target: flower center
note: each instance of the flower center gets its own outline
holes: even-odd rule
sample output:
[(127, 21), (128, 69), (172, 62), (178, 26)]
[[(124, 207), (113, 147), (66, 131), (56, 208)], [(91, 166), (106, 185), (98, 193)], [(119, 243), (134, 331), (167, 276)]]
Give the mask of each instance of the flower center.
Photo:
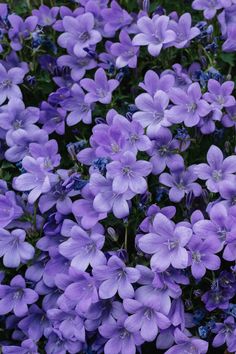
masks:
[(197, 108), (197, 104), (195, 103), (191, 103), (186, 105), (187, 107), (187, 112), (190, 113), (192, 112), (193, 114), (195, 112)]
[(163, 119), (164, 115), (163, 112), (153, 112), (153, 117), (155, 121), (155, 122), (159, 122)]
[(89, 32), (85, 31), (87, 32), (83, 32), (79, 34), (78, 38), (81, 42), (85, 42), (90, 39), (90, 35)]
[(222, 171), (220, 170), (214, 170), (212, 173), (212, 177), (215, 182), (217, 182), (221, 180), (222, 178)]
[(201, 261), (201, 255), (199, 251), (194, 252), (192, 254), (192, 258), (196, 263), (200, 263)]
[(0, 88), (10, 88), (12, 84), (12, 81), (10, 80), (5, 80), (0, 83)]
[(132, 173), (132, 171), (130, 167), (128, 166), (124, 167), (123, 167), (122, 171), (124, 175), (126, 175), (130, 176)]
[(121, 340), (122, 339), (125, 339), (126, 337), (130, 337), (130, 333), (125, 329), (122, 329), (119, 336)]

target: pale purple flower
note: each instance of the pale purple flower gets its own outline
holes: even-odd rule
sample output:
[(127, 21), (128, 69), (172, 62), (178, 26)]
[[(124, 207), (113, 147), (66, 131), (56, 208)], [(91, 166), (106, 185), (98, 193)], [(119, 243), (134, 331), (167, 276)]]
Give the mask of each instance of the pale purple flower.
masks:
[(236, 50), (236, 31), (235, 27), (234, 27), (229, 30), (228, 31), (228, 36), (227, 40), (223, 43), (222, 50), (226, 52), (235, 52)]
[(144, 340), (149, 342), (153, 341), (156, 337), (159, 331), (159, 329), (163, 330), (169, 327), (171, 323), (167, 316), (162, 313), (158, 303), (153, 302), (152, 304), (145, 302), (141, 302), (137, 300), (133, 299), (124, 299), (124, 307), (127, 312), (132, 314), (125, 320), (125, 325), (127, 329), (132, 332), (136, 332), (140, 330), (140, 334)]
[(84, 198), (75, 201), (72, 206), (72, 212), (76, 218), (76, 219), (80, 221), (83, 228), (88, 229), (94, 227), (99, 220), (102, 220), (106, 218), (107, 214), (106, 212), (101, 212), (96, 210), (93, 205), (94, 197), (94, 195), (90, 189), (90, 185), (86, 185), (81, 192), (81, 196)]
[(205, 134), (210, 134), (214, 132), (216, 128), (216, 126), (215, 122), (217, 121), (221, 121), (222, 114), (221, 110), (217, 109), (213, 109), (212, 111), (205, 116), (200, 118), (200, 120), (198, 124), (198, 128), (199, 127), (202, 134), (207, 135)]
[(12, 14), (8, 16), (8, 19), (11, 25), (11, 27), (8, 32), (9, 38), (11, 41), (11, 46), (13, 50), (18, 51), (22, 49), (24, 39), (28, 39), (30, 37), (30, 33), (34, 31), (36, 27), (38, 22), (38, 18), (35, 16), (30, 16), (25, 19), (25, 21), (19, 16), (15, 14)]
[(128, 330), (126, 326), (125, 321), (126, 316), (123, 315), (119, 317), (117, 322), (113, 320), (111, 323), (106, 323), (102, 324), (99, 328), (99, 332), (103, 337), (108, 339), (104, 347), (104, 354), (116, 353), (119, 354), (134, 354), (136, 351), (136, 346), (140, 346), (144, 341), (138, 331), (132, 331)]
[(42, 26), (42, 27), (46, 26), (50, 26), (55, 23), (56, 19), (57, 16), (59, 11), (59, 7), (55, 7), (49, 8), (49, 7), (45, 5), (41, 5), (38, 10), (36, 9), (32, 11), (32, 14), (38, 18), (38, 25)]
[(218, 81), (211, 79), (208, 82), (208, 92), (203, 95), (203, 98), (207, 101), (213, 105), (211, 106), (215, 109), (219, 109), (220, 110), (225, 107), (227, 108), (235, 105), (235, 98), (231, 95), (234, 89), (234, 82), (232, 81), (227, 81), (225, 82), (221, 85)]
[(43, 193), (49, 192), (51, 188), (51, 184), (56, 182), (58, 178), (56, 175), (46, 170), (44, 164), (44, 159), (42, 158), (35, 159), (27, 155), (22, 162), (23, 167), (27, 172), (19, 176), (14, 178), (13, 183), (14, 189), (21, 191), (30, 191), (28, 198), (29, 203), (33, 204), (39, 197)]
[(139, 279), (140, 275), (139, 271), (136, 269), (131, 267), (127, 267), (121, 259), (116, 256), (113, 256), (108, 260), (107, 265), (103, 265), (99, 266), (93, 268), (93, 274), (96, 280), (100, 281), (102, 283), (99, 287), (99, 295), (101, 299), (106, 299), (111, 298), (118, 292), (119, 296), (123, 299), (128, 298), (132, 298), (134, 294), (134, 290), (132, 284), (136, 282)]
[(119, 38), (120, 42), (118, 43), (113, 43), (111, 46), (111, 52), (116, 58), (116, 64), (117, 68), (122, 68), (126, 66), (130, 67), (131, 68), (135, 68), (137, 65), (137, 58), (139, 50), (139, 48), (134, 46), (128, 34), (124, 29), (120, 33)]
[(225, 342), (228, 348), (234, 342), (235, 336), (236, 327), (234, 317), (230, 316), (225, 319), (223, 323), (221, 323), (217, 322), (212, 330), (213, 333), (217, 333), (213, 340), (213, 344), (212, 342), (213, 347), (217, 347), (222, 346)]
[(144, 252), (152, 255), (150, 262), (152, 268), (160, 271), (164, 271), (171, 265), (175, 268), (179, 269), (183, 269), (187, 267), (188, 263), (188, 254), (186, 248), (185, 248), (192, 236), (192, 230), (186, 226), (176, 225), (171, 221), (164, 215), (159, 213), (155, 216), (153, 223), (153, 232), (142, 236), (138, 241), (138, 247)]
[(130, 24), (133, 20), (131, 15), (125, 10), (115, 1), (113, 0), (110, 7), (102, 9), (101, 13), (102, 17), (104, 20), (104, 31), (106, 35), (110, 37), (114, 36), (116, 31)]
[(6, 137), (6, 141), (8, 145), (14, 144), (14, 138), (15, 132), (19, 130), (19, 129), (27, 131), (30, 134), (35, 131), (39, 129), (35, 124), (39, 119), (39, 109), (35, 107), (29, 107), (25, 108), (25, 106), (22, 100), (15, 97), (11, 98), (7, 105), (1, 107), (0, 118), (0, 127), (7, 131)]
[(71, 230), (70, 237), (67, 241), (63, 242), (59, 247), (59, 252), (65, 257), (71, 260), (71, 266), (79, 270), (85, 271), (90, 264), (93, 268), (99, 265), (106, 263), (106, 258), (101, 250), (103, 246), (105, 241), (105, 237), (97, 232), (93, 230), (90, 235), (88, 233), (78, 226), (74, 226)]
[(167, 110), (166, 110), (169, 104), (169, 97), (164, 91), (158, 90), (153, 97), (147, 93), (144, 93), (140, 95), (135, 99), (135, 103), (139, 111), (134, 113), (132, 117), (133, 120), (138, 121), (145, 129), (147, 126), (147, 135), (158, 133), (157, 132), (162, 126), (166, 127), (172, 124), (167, 120), (166, 116)]
[(0, 66), (0, 104), (4, 103), (7, 98), (9, 99), (14, 98), (22, 98), (22, 94), (20, 89), (17, 84), (21, 84), (25, 75), (25, 71), (21, 68), (13, 68), (8, 71), (5, 68), (1, 63)]
[(34, 341), (31, 339), (26, 339), (22, 341), (21, 346), (9, 345), (3, 345), (2, 348), (2, 353), (5, 354), (15, 354), (13, 353), (22, 354), (38, 354), (38, 348)]
[(64, 16), (62, 21), (64, 29), (64, 33), (59, 36), (58, 41), (59, 45), (63, 48), (67, 48), (72, 49), (75, 55), (79, 57), (84, 56), (87, 54), (84, 48), (88, 48), (89, 46), (94, 45), (101, 41), (102, 38), (100, 33), (94, 29), (95, 23), (94, 17), (91, 12), (87, 12), (78, 16), (75, 18), (71, 16)]
[(58, 145), (56, 140), (53, 139), (48, 141), (43, 145), (38, 143), (30, 143), (29, 146), (29, 154), (35, 159), (42, 158), (42, 165), (46, 170), (50, 171), (52, 170), (60, 164), (61, 156), (58, 152)]
[(17, 275), (11, 280), (10, 285), (0, 285), (0, 314), (3, 315), (13, 311), (16, 316), (21, 317), (27, 314), (28, 310), (28, 305), (33, 303), (37, 301), (39, 296), (33, 289), (26, 288), (26, 284), (24, 279), (21, 275)]
[(49, 321), (44, 311), (37, 306), (37, 305), (34, 304), (30, 306), (28, 315), (24, 318), (18, 323), (18, 327), (30, 338), (36, 341), (37, 341), (44, 335), (46, 331), (49, 326)]
[(80, 81), (80, 85), (88, 92), (85, 96), (85, 102), (88, 103), (99, 102), (105, 104), (107, 104), (111, 102), (112, 98), (112, 93), (118, 86), (119, 85), (119, 81), (115, 79), (108, 80), (105, 72), (104, 69), (100, 68), (96, 71), (94, 78), (94, 80), (90, 79), (83, 79)]
[(71, 89), (71, 97), (66, 98), (66, 99), (61, 102), (62, 107), (68, 111), (70, 111), (66, 119), (68, 126), (72, 126), (82, 121), (86, 124), (90, 124), (92, 121), (92, 107), (89, 103), (85, 102), (85, 94), (81, 87), (77, 84), (74, 84)]
[(93, 173), (90, 177), (90, 183), (89, 183), (91, 191), (93, 192), (95, 196), (93, 203), (94, 209), (98, 212), (107, 213), (112, 211), (117, 218), (122, 218), (126, 217), (129, 213), (129, 206), (128, 201), (134, 197), (134, 193), (130, 191), (120, 194), (113, 192), (112, 185), (112, 179), (107, 179), (99, 173)]
[[(84, 312), (88, 310), (91, 304), (95, 303), (99, 300), (97, 290), (96, 284), (94, 278), (92, 277), (86, 272), (79, 271), (71, 267), (69, 273), (71, 276), (72, 283), (66, 287), (65, 291), (64, 296), (75, 303), (78, 310)], [(65, 282), (62, 283), (65, 284)]]
[(135, 155), (132, 153), (127, 151), (123, 155), (119, 161), (113, 161), (107, 165), (107, 177), (112, 178), (113, 182), (112, 186), (115, 193), (124, 193), (129, 190), (137, 194), (141, 194), (145, 192), (147, 188), (147, 183), (144, 177), (148, 176), (151, 172), (152, 166), (150, 162), (141, 160), (137, 161)]
[(206, 272), (206, 269), (215, 270), (219, 269), (221, 262), (219, 257), (215, 255), (219, 248), (217, 243), (214, 242), (214, 238), (210, 238), (208, 235), (208, 239), (202, 240), (199, 236), (193, 235), (187, 247), (188, 247), (190, 258), (191, 271), (194, 278), (199, 279), (203, 278)]
[(34, 254), (34, 248), (29, 242), (25, 242), (26, 234), (24, 230), (19, 229), (15, 229), (11, 232), (0, 228), (0, 257), (3, 257), (3, 263), (5, 267), (13, 268), (17, 268), (21, 262), (24, 263), (33, 258)]
[(3, 228), (10, 224), (14, 219), (18, 219), (21, 215), (22, 217), (23, 212), (22, 208), (17, 204), (16, 200), (16, 196), (14, 192), (12, 191), (6, 191), (5, 195), (1, 194), (0, 195), (0, 207), (1, 211), (0, 216), (0, 227)]
[(62, 108), (58, 107), (51, 106), (48, 102), (44, 101), (43, 101), (41, 105), (40, 116), (40, 121), (43, 125), (43, 129), (49, 134), (53, 133), (55, 131), (57, 134), (62, 135), (65, 133), (65, 124), (66, 110)]
[(144, 82), (140, 83), (139, 86), (152, 96), (154, 96), (155, 95), (157, 91), (163, 91), (168, 94), (169, 90), (174, 86), (175, 82), (173, 75), (166, 74), (159, 77), (157, 73), (152, 70), (148, 70), (145, 74), (144, 78)]
[(30, 134), (27, 131), (23, 130), (17, 130), (12, 138), (12, 142), (9, 148), (10, 149), (7, 149), (5, 153), (5, 157), (8, 161), (13, 162), (17, 162), (21, 160), (28, 154), (29, 148), (30, 143), (35, 142), (43, 144), (47, 142), (48, 140), (48, 136), (47, 134), (44, 130), (38, 129)]
[(186, 93), (183, 89), (178, 88), (174, 88), (170, 90), (169, 94), (170, 98), (175, 105), (168, 111), (166, 115), (168, 120), (172, 123), (179, 123), (183, 122), (188, 127), (192, 127), (198, 124), (200, 120), (200, 117), (206, 116), (211, 110), (210, 105), (203, 99), (201, 99), (202, 95), (200, 85), (197, 83), (192, 83), (188, 88)]
[(151, 132), (152, 136), (151, 135), (153, 146), (148, 150), (148, 154), (151, 156), (150, 161), (153, 166), (152, 173), (157, 174), (162, 173), (166, 166), (170, 168), (173, 163), (176, 163), (183, 164), (183, 158), (177, 153), (180, 144), (178, 140), (172, 138), (172, 134), (170, 130), (166, 128), (161, 127), (157, 132)]
[(212, 145), (207, 153), (207, 160), (208, 164), (204, 163), (195, 166), (195, 171), (200, 179), (206, 180), (206, 185), (209, 190), (214, 193), (218, 192), (220, 186), (223, 181), (234, 181), (235, 177), (234, 173), (236, 172), (236, 156), (232, 155), (224, 159), (222, 151), (216, 146)]
[(193, 230), (195, 234), (199, 237), (203, 239), (213, 239), (218, 252), (222, 250), (231, 231), (235, 231), (235, 226), (234, 219), (229, 215), (226, 207), (221, 203), (217, 203), (211, 208), (209, 212), (210, 220), (200, 220), (196, 222), (193, 226)]
[[(192, 192), (195, 197), (200, 196), (202, 192), (202, 188), (199, 184), (195, 182), (198, 177), (195, 171), (195, 167), (193, 166), (188, 167), (185, 171), (182, 160), (180, 160), (177, 162), (177, 167), (172, 169), (171, 169), (170, 173), (162, 173), (159, 178), (159, 182), (169, 187), (171, 187), (169, 191), (169, 197), (171, 201), (176, 202), (180, 202), (184, 197), (188, 193)], [(181, 164), (178, 163), (181, 162)]]
[(87, 70), (90, 70), (96, 67), (97, 65), (96, 61), (90, 56), (88, 55), (80, 57), (78, 57), (72, 53), (68, 53), (71, 55), (63, 55), (58, 58), (57, 61), (58, 66), (62, 68), (65, 67), (69, 67), (71, 70), (71, 76), (74, 81), (78, 81), (84, 77)]
[(148, 52), (153, 56), (158, 56), (161, 50), (165, 44), (169, 44), (175, 40), (176, 34), (172, 30), (168, 29), (169, 22), (170, 20), (168, 16), (164, 16), (154, 15), (152, 19), (146, 16), (141, 17), (138, 21), (137, 25), (140, 31), (134, 38), (132, 42), (134, 46), (135, 45), (142, 46), (148, 46)]
[(219, 0), (194, 0), (192, 4), (193, 9), (198, 10), (203, 10), (204, 16), (207, 19), (212, 19), (216, 14), (217, 10), (221, 9), (223, 7), (221, 1)]
[(222, 118), (222, 124), (226, 127), (232, 127), (236, 125), (236, 104), (232, 106), (226, 108), (226, 113)]
[(174, 333), (175, 341), (176, 345), (172, 346), (170, 349), (165, 352), (165, 354), (173, 354), (188, 353), (195, 354), (193, 353), (200, 354), (206, 354), (208, 351), (208, 342), (202, 340), (196, 337), (189, 337), (177, 328)]
[(188, 13), (184, 13), (179, 19), (177, 23), (173, 20), (170, 21), (169, 25), (169, 29), (173, 30), (176, 34), (176, 38), (173, 44), (176, 48), (182, 48), (187, 46), (191, 40), (200, 34), (200, 30), (196, 27), (191, 27), (191, 21), (192, 23), (191, 15)]

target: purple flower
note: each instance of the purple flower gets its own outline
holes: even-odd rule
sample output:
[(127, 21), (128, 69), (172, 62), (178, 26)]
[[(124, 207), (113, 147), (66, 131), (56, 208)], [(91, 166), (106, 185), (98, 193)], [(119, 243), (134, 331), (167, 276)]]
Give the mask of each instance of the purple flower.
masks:
[(205, 100), (201, 99), (202, 95), (200, 85), (197, 83), (193, 83), (188, 87), (187, 92), (179, 88), (175, 88), (171, 89), (169, 95), (171, 99), (175, 106), (170, 109), (167, 113), (167, 118), (170, 122), (175, 123), (179, 123), (183, 122), (187, 127), (191, 127), (196, 125), (200, 122), (200, 117), (206, 116), (210, 111), (211, 109), (209, 105)]
[(147, 183), (144, 177), (148, 176), (151, 173), (152, 167), (151, 163), (146, 161), (140, 160), (141, 161), (136, 161), (135, 155), (127, 151), (123, 155), (119, 161), (113, 161), (107, 165), (107, 177), (114, 179), (112, 185), (114, 193), (124, 193), (129, 190), (137, 194), (141, 194), (145, 192), (147, 188)]
[(134, 113), (132, 118), (140, 123), (144, 128), (148, 127), (147, 129), (147, 133), (150, 137), (150, 134), (155, 134), (162, 126), (166, 127), (172, 125), (166, 118), (167, 108), (169, 104), (169, 97), (164, 91), (158, 90), (153, 97), (147, 93), (144, 93), (140, 95), (135, 99), (135, 103), (137, 107), (140, 111)]
[(171, 187), (169, 191), (169, 196), (170, 200), (174, 202), (178, 202), (182, 200), (186, 194), (192, 192), (195, 197), (200, 196), (202, 192), (202, 188), (199, 184), (195, 182), (197, 178), (197, 174), (195, 172), (195, 166), (190, 166), (186, 171), (183, 165), (182, 159), (176, 162), (177, 167), (173, 164), (171, 167), (171, 174), (166, 173), (162, 173), (159, 178), (159, 182), (169, 187)]
[(169, 319), (162, 313), (158, 303), (149, 304), (148, 302), (144, 303), (133, 299), (124, 299), (124, 307), (127, 312), (132, 314), (125, 321), (125, 325), (127, 329), (131, 332), (137, 332), (140, 330), (141, 337), (146, 341), (153, 341), (156, 337), (159, 331), (159, 327), (162, 330), (168, 328), (171, 323)]
[(188, 337), (181, 331), (177, 328), (174, 333), (174, 334), (176, 345), (172, 346), (170, 349), (165, 352), (165, 354), (171, 354), (190, 353), (202, 354), (206, 354), (208, 350), (208, 344), (207, 342), (202, 340), (195, 337)]
[(213, 133), (216, 129), (215, 121), (220, 121), (222, 116), (222, 112), (218, 109), (215, 109), (211, 111), (205, 116), (200, 118), (200, 120), (198, 124), (198, 128), (199, 127), (202, 134), (204, 134), (204, 135)]
[(112, 210), (114, 214), (117, 218), (122, 218), (126, 217), (129, 213), (129, 206), (128, 201), (134, 197), (134, 193), (130, 191), (120, 194), (113, 192), (112, 185), (112, 179), (107, 179), (99, 173), (93, 173), (90, 177), (90, 190), (94, 193), (95, 197), (93, 203), (94, 208), (97, 212), (106, 213), (110, 212)]
[(226, 114), (223, 116), (222, 120), (222, 124), (226, 127), (231, 127), (235, 126), (236, 122), (236, 104), (232, 106), (226, 108)]
[(222, 50), (226, 52), (235, 52), (236, 50), (236, 42), (235, 38), (236, 34), (236, 30), (234, 26), (232, 29), (228, 30), (228, 36), (227, 40), (223, 43)]
[(28, 38), (30, 37), (30, 33), (34, 31), (36, 27), (38, 22), (38, 18), (35, 16), (30, 16), (25, 19), (25, 22), (20, 16), (13, 14), (12, 14), (8, 16), (8, 19), (11, 25), (11, 27), (8, 32), (9, 38), (11, 41), (11, 46), (13, 50), (18, 51), (22, 49), (23, 44), (23, 40)]
[(113, 0), (111, 3), (111, 7), (102, 9), (101, 14), (105, 24), (104, 29), (105, 34), (106, 34), (110, 37), (114, 36), (116, 31), (130, 24), (133, 20), (131, 15), (125, 10), (115, 1)]
[(79, 270), (85, 271), (90, 264), (93, 268), (99, 265), (106, 263), (106, 258), (101, 250), (104, 244), (105, 240), (104, 235), (99, 234), (96, 230), (92, 231), (90, 235), (78, 226), (74, 226), (71, 231), (70, 238), (59, 246), (59, 252), (65, 257), (71, 260), (71, 266)]
[(71, 55), (63, 55), (57, 59), (57, 63), (59, 67), (63, 68), (64, 67), (69, 67), (71, 70), (71, 76), (74, 81), (78, 81), (84, 77), (86, 72), (86, 70), (90, 70), (96, 67), (97, 65), (96, 61), (90, 56), (89, 55), (81, 57), (77, 57), (72, 53), (69, 54)]
[(20, 89), (17, 84), (21, 84), (25, 75), (25, 71), (21, 68), (17, 68), (15, 67), (7, 71), (4, 66), (0, 63), (0, 104), (4, 103), (7, 98), (9, 99), (14, 98), (22, 98), (22, 94)]
[(35, 142), (43, 144), (47, 142), (48, 138), (48, 137), (45, 131), (43, 130), (38, 129), (30, 134), (26, 131), (20, 129), (16, 131), (12, 137), (12, 144), (11, 142), (10, 147), (5, 153), (5, 158), (9, 161), (13, 162), (17, 162), (21, 160), (28, 154), (29, 148), (29, 144), (33, 142)]
[(229, 300), (233, 297), (235, 293), (235, 289), (220, 288), (216, 279), (216, 289), (213, 288), (202, 295), (201, 299), (204, 303), (206, 308), (208, 311), (212, 311), (218, 308), (224, 310), (228, 309), (229, 305)]
[(221, 1), (219, 0), (194, 0), (192, 4), (193, 9), (198, 10), (204, 10), (204, 17), (207, 19), (212, 19), (216, 14), (217, 10), (221, 9), (223, 7)]
[(152, 268), (160, 271), (164, 271), (171, 265), (175, 268), (179, 269), (183, 269), (187, 267), (188, 263), (188, 254), (185, 248), (192, 236), (192, 230), (186, 226), (176, 225), (171, 221), (164, 215), (159, 212), (155, 217), (153, 223), (153, 232), (145, 235), (141, 237), (138, 241), (138, 247), (144, 252), (152, 255), (150, 263)]
[(52, 7), (51, 10), (48, 6), (42, 5), (41, 5), (38, 10), (34, 10), (33, 9), (32, 14), (38, 18), (38, 25), (42, 26), (42, 27), (46, 26), (50, 26), (55, 23), (57, 15), (59, 11), (59, 7)]
[(200, 179), (207, 180), (206, 185), (210, 191), (215, 193), (219, 191), (220, 184), (224, 181), (234, 181), (235, 176), (232, 174), (236, 172), (236, 156), (230, 156), (224, 159), (223, 154), (220, 149), (216, 145), (212, 145), (207, 153), (207, 160), (208, 164), (204, 163), (200, 164), (195, 167), (195, 171)]
[(58, 41), (59, 45), (63, 48), (67, 48), (72, 49), (75, 55), (79, 57), (86, 56), (86, 51), (84, 51), (84, 48), (89, 48), (89, 46), (94, 45), (101, 41), (102, 38), (100, 33), (96, 30), (94, 28), (95, 23), (93, 13), (88, 12), (78, 16), (75, 18), (71, 16), (65, 16), (62, 21), (64, 29), (64, 33), (59, 36)]
[(43, 101), (41, 105), (40, 116), (40, 121), (43, 125), (43, 129), (49, 134), (53, 133), (55, 131), (57, 134), (62, 135), (65, 133), (65, 119), (66, 113), (65, 109), (59, 107), (55, 107), (44, 101)]
[(206, 273), (206, 269), (215, 270), (219, 269), (221, 262), (219, 257), (214, 254), (218, 251), (218, 244), (214, 242), (214, 238), (209, 237), (203, 241), (200, 237), (193, 235), (193, 236), (187, 246), (189, 250), (191, 270), (193, 276), (197, 279), (201, 279)]
[(214, 244), (217, 248), (217, 252), (221, 251), (226, 242), (227, 237), (231, 231), (235, 231), (234, 220), (231, 215), (230, 217), (226, 208), (222, 203), (217, 203), (211, 208), (209, 212), (210, 220), (200, 220), (195, 223), (193, 227), (194, 233), (200, 238), (205, 239), (209, 238), (210, 240), (214, 240)]
[(74, 269), (75, 268), (70, 268), (69, 273), (71, 273), (72, 283), (66, 287), (64, 295), (66, 298), (72, 301), (76, 304), (76, 309), (83, 312), (87, 311), (92, 304), (97, 302), (98, 298), (97, 289), (94, 278), (89, 275), (88, 273), (79, 271)]
[(77, 84), (74, 84), (71, 88), (71, 96), (67, 98), (61, 102), (62, 107), (68, 111), (70, 111), (66, 119), (68, 126), (72, 126), (80, 122), (81, 121), (86, 124), (90, 124), (92, 121), (92, 106), (86, 102), (85, 101), (85, 94), (81, 87)]
[(104, 347), (104, 354), (116, 353), (119, 354), (132, 354), (136, 352), (136, 346), (142, 345), (143, 341), (138, 331), (132, 331), (128, 330), (126, 326), (125, 321), (126, 316), (121, 316), (116, 323), (114, 320), (110, 323), (105, 323), (99, 327), (99, 332), (103, 337), (108, 339)]
[(169, 25), (169, 29), (173, 30), (176, 34), (176, 38), (174, 42), (174, 46), (177, 48), (182, 48), (187, 46), (191, 40), (200, 34), (200, 30), (196, 27), (191, 27), (191, 23), (192, 21), (191, 16), (189, 13), (185, 13), (179, 18), (178, 23), (172, 20), (170, 21)]
[(139, 50), (139, 49), (132, 44), (132, 40), (130, 38), (128, 34), (124, 29), (120, 33), (119, 37), (120, 43), (116, 43), (112, 44), (111, 48), (111, 52), (116, 58), (116, 64), (117, 68), (122, 68), (128, 65), (131, 68), (135, 68), (137, 65), (137, 58)]
[(149, 149), (148, 153), (151, 157), (150, 161), (153, 166), (152, 174), (157, 174), (162, 173), (166, 166), (170, 168), (173, 163), (183, 164), (183, 160), (181, 155), (177, 154), (178, 149), (180, 145), (178, 139), (172, 139), (172, 135), (170, 130), (166, 128), (161, 127), (156, 133), (151, 132), (152, 136), (151, 135), (153, 146)]
[(228, 348), (230, 346), (234, 343), (235, 336), (235, 332), (236, 328), (234, 317), (230, 316), (225, 319), (223, 323), (216, 323), (213, 329), (212, 330), (213, 333), (216, 333), (216, 336), (214, 337), (213, 344), (212, 342), (213, 347), (217, 347), (222, 346), (225, 342)]
[(96, 210), (93, 205), (94, 197), (94, 195), (91, 190), (89, 185), (86, 185), (81, 192), (81, 195), (84, 199), (77, 200), (73, 203), (72, 208), (72, 212), (78, 221), (80, 221), (83, 228), (88, 229), (89, 229), (95, 226), (98, 221), (103, 219), (106, 218), (107, 214), (106, 212), (101, 212)]
[(40, 309), (37, 305), (33, 304), (34, 305), (30, 306), (28, 315), (24, 318), (18, 323), (18, 327), (29, 337), (34, 340), (37, 341), (46, 333), (46, 331), (49, 326), (49, 321), (44, 311)]
[(166, 74), (160, 77), (159, 77), (157, 73), (152, 70), (148, 70), (145, 74), (144, 78), (144, 82), (140, 83), (139, 86), (152, 96), (154, 96), (157, 92), (158, 91), (164, 91), (165, 93), (169, 93), (170, 88), (174, 86), (175, 82), (173, 75)]
[(219, 109), (220, 110), (225, 107), (227, 108), (234, 105), (235, 103), (235, 99), (231, 94), (234, 88), (234, 82), (232, 81), (227, 81), (225, 82), (221, 85), (218, 81), (211, 79), (208, 82), (208, 92), (203, 95), (203, 98), (207, 101), (211, 103), (213, 108), (215, 109)]
[(28, 305), (33, 303), (38, 300), (38, 294), (33, 290), (26, 287), (25, 281), (21, 275), (17, 275), (11, 280), (10, 285), (0, 285), (0, 314), (3, 315), (13, 311), (15, 315), (21, 317), (27, 314), (28, 310)]
[(23, 212), (22, 208), (17, 204), (16, 199), (15, 193), (12, 191), (8, 191), (4, 194), (6, 195), (0, 194), (0, 207), (1, 211), (0, 216), (0, 227), (3, 228), (10, 224), (14, 219), (18, 219), (21, 215), (22, 217)]
[(107, 265), (103, 265), (99, 266), (93, 268), (93, 274), (96, 280), (100, 281), (102, 283), (99, 287), (99, 295), (101, 299), (107, 299), (111, 298), (118, 292), (119, 296), (123, 299), (128, 298), (132, 298), (134, 294), (134, 290), (131, 284), (136, 282), (139, 278), (140, 274), (138, 270), (131, 267), (127, 267), (121, 259), (116, 256), (113, 256), (108, 260)]
[(0, 257), (3, 257), (3, 262), (4, 266), (11, 268), (17, 268), (21, 262), (25, 263), (29, 260), (33, 258), (34, 254), (34, 247), (29, 243), (25, 241), (26, 234), (24, 230), (19, 229), (15, 229), (11, 232), (0, 228)]
[(0, 119), (0, 127), (7, 131), (6, 138), (7, 144), (10, 145), (14, 144), (14, 138), (15, 132), (19, 130), (19, 129), (27, 131), (29, 134), (39, 129), (34, 123), (38, 122), (39, 116), (39, 109), (35, 107), (29, 107), (25, 108), (23, 101), (17, 98), (12, 98), (6, 106), (1, 106)]
[(57, 182), (57, 176), (52, 173), (48, 172), (45, 168), (44, 163), (44, 159), (42, 158), (35, 159), (29, 156), (27, 156), (23, 159), (22, 164), (23, 168), (27, 171), (18, 177), (14, 178), (13, 184), (15, 189), (21, 191), (30, 191), (28, 198), (29, 203), (33, 204), (38, 198), (41, 194), (49, 192), (51, 188), (51, 184)]
[(154, 15), (152, 19), (146, 16), (140, 18), (137, 23), (140, 33), (136, 35), (132, 41), (133, 45), (144, 46), (148, 45), (148, 52), (153, 56), (159, 56), (160, 52), (164, 45), (169, 44), (175, 41), (176, 35), (172, 30), (168, 29), (169, 21), (170, 20), (168, 16), (164, 16)]
[(88, 92), (85, 96), (85, 102), (88, 103), (99, 102), (105, 104), (107, 104), (111, 102), (112, 98), (112, 92), (118, 87), (119, 83), (119, 81), (114, 79), (108, 80), (105, 72), (104, 69), (100, 68), (96, 71), (95, 75), (94, 80), (90, 79), (83, 79), (80, 81), (80, 85)]
[(34, 341), (31, 339), (27, 339), (23, 341), (22, 340), (21, 346), (16, 346), (10, 345), (12, 346), (3, 345), (2, 348), (2, 353), (5, 354), (15, 354), (13, 353), (22, 354), (30, 354), (28, 353), (34, 354), (38, 354), (38, 348)]

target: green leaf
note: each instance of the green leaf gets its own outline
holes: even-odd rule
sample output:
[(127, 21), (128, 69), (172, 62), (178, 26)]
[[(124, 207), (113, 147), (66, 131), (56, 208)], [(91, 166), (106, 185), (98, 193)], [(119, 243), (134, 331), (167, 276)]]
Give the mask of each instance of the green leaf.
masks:
[(236, 58), (235, 54), (233, 53), (221, 53), (221, 55), (220, 56), (223, 61), (231, 66), (234, 66)]

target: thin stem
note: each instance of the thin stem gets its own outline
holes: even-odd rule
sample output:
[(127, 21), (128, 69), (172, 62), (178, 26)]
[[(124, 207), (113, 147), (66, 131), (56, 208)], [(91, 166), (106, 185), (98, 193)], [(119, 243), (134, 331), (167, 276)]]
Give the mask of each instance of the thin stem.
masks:
[(128, 245), (128, 224), (126, 224), (125, 227), (125, 240), (124, 247), (127, 251)]

